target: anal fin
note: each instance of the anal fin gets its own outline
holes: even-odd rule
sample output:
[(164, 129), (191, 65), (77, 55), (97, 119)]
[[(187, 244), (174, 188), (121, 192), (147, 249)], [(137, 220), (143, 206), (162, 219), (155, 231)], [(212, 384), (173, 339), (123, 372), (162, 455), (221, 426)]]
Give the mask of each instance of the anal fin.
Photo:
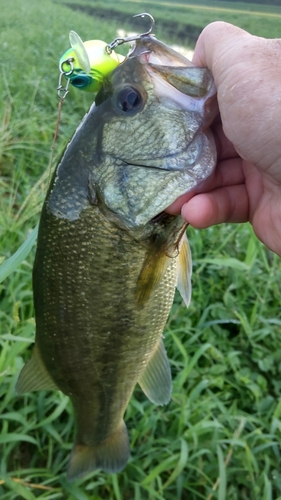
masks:
[(169, 362), (162, 339), (161, 338), (144, 372), (139, 379), (138, 382), (143, 391), (150, 401), (159, 405), (167, 404), (170, 400), (172, 391), (172, 382)]
[(36, 343), (32, 352), (31, 358), (25, 365), (20, 373), (16, 386), (16, 393), (21, 394), (28, 392), (40, 390), (59, 390), (55, 383), (50, 376), (41, 359)]
[(67, 480), (72, 481), (88, 473), (98, 469), (101, 469), (108, 473), (116, 473), (122, 470), (125, 466), (130, 456), (129, 440), (126, 426), (123, 419), (121, 425), (117, 430), (117, 431), (96, 445), (79, 444), (79, 443), (74, 444), (68, 467), (67, 476)]

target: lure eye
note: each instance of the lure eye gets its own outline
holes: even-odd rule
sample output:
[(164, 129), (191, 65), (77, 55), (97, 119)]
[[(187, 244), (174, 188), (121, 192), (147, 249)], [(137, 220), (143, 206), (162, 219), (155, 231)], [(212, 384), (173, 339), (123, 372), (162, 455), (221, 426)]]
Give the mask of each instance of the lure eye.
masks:
[(125, 113), (130, 112), (137, 110), (140, 106), (142, 102), (142, 98), (140, 92), (135, 89), (131, 87), (125, 87), (118, 93), (117, 98), (117, 104), (120, 109)]
[(86, 75), (78, 75), (80, 76), (75, 76), (71, 78), (71, 84), (76, 87), (81, 89), (87, 86), (92, 82), (92, 78)]

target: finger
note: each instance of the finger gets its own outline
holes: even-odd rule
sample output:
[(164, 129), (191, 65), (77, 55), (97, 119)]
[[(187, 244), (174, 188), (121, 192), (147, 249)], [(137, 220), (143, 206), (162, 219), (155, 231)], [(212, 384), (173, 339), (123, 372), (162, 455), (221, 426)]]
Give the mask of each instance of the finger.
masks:
[[(267, 40), (251, 35), (243, 30), (232, 25), (222, 22), (217, 22), (209, 25), (204, 29), (197, 42), (193, 62), (197, 65), (207, 66), (212, 73), (217, 89), (218, 103), (225, 134), (233, 144), (241, 156), (261, 168), (269, 171), (280, 182), (281, 177), (280, 172), (281, 146), (279, 129), (276, 125), (281, 112), (281, 105), (279, 87), (279, 74), (276, 70), (276, 60), (277, 54), (280, 50), (280, 40)], [(275, 165), (279, 166), (276, 171)]]
[(240, 158), (235, 158), (220, 162), (211, 176), (201, 183), (194, 189), (179, 197), (175, 202), (165, 209), (166, 212), (173, 214), (179, 214), (183, 205), (186, 203), (199, 193), (206, 193), (223, 188), (243, 184), (245, 180), (242, 161)]
[(220, 115), (219, 115), (211, 127), (215, 140), (217, 151), (218, 161), (234, 158), (239, 156), (234, 146), (230, 141), (225, 135), (222, 125)]
[(208, 178), (202, 184), (197, 187), (197, 192), (206, 192), (214, 190), (219, 188), (237, 185), (243, 184), (245, 181), (242, 158), (232, 158), (219, 162), (217, 166), (212, 175)]
[(243, 39), (251, 38), (251, 35), (242, 29), (228, 23), (220, 21), (216, 21), (206, 26), (200, 35), (197, 41), (193, 57), (193, 64), (200, 66), (207, 66), (211, 71), (218, 83), (223, 75), (224, 61), (226, 68), (229, 64), (229, 57), (232, 52), (228, 50), (236, 43), (243, 46)]
[(181, 211), (182, 217), (194, 227), (200, 229), (206, 228), (212, 225), (228, 222), (236, 223), (249, 221), (249, 206), (248, 197), (245, 185), (242, 185), (220, 188), (210, 193), (199, 194), (195, 196), (183, 206)]

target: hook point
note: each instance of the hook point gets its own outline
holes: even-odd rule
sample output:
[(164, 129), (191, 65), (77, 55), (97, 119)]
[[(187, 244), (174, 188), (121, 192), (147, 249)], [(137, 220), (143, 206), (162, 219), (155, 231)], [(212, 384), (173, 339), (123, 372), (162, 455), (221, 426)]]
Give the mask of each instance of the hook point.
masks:
[(143, 17), (141, 18), (148, 17), (149, 17), (151, 21), (151, 26), (149, 30), (141, 35), (141, 36), (150, 35), (155, 25), (155, 21), (152, 15), (146, 12), (132, 16), (134, 17), (132, 18)]

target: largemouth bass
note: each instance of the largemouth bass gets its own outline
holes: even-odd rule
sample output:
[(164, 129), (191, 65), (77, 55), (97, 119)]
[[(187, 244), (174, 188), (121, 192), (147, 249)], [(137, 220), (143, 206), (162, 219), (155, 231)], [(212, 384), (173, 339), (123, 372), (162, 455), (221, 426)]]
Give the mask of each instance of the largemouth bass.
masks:
[(137, 40), (126, 59), (105, 81), (93, 104), (68, 145), (56, 170), (45, 200), (41, 217), (33, 277), (36, 324), (36, 340), (32, 356), (21, 372), (17, 385), (17, 393), (45, 389), (59, 389), (71, 399), (75, 414), (77, 433), (68, 468), (68, 479), (73, 479), (98, 468), (110, 473), (121, 471), (129, 457), (129, 440), (123, 416), (137, 382), (152, 403), (163, 405), (170, 400), (172, 386), (170, 369), (162, 338), (162, 332), (172, 304), (176, 284), (188, 306), (190, 298), (191, 257), (185, 233), (186, 224), (181, 217), (167, 214), (163, 211), (179, 196), (196, 186), (211, 173), (216, 161), (215, 146), (208, 128), (216, 112), (215, 87), (208, 69), (194, 67), (188, 60), (149, 35)]

